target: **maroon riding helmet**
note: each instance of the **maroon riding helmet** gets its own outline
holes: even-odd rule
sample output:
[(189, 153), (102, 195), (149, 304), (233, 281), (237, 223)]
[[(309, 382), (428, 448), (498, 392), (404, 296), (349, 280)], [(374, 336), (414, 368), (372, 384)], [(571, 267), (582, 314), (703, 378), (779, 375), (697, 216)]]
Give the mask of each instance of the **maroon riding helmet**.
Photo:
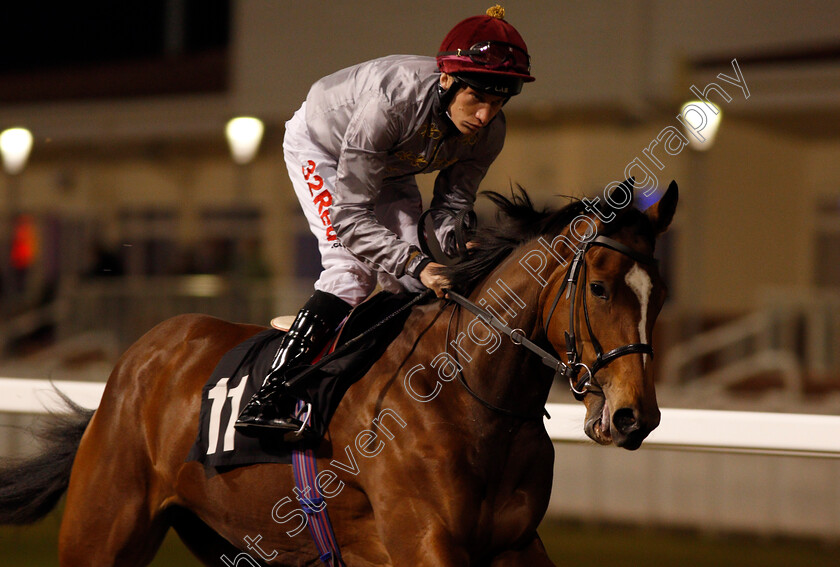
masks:
[(523, 83), (536, 80), (530, 73), (530, 59), (525, 42), (515, 28), (504, 20), (504, 9), (497, 5), (487, 10), (487, 15), (475, 16), (465, 19), (452, 28), (443, 41), (436, 59), (440, 70), (452, 76), (476, 90), (504, 97), (514, 96), (521, 91)]

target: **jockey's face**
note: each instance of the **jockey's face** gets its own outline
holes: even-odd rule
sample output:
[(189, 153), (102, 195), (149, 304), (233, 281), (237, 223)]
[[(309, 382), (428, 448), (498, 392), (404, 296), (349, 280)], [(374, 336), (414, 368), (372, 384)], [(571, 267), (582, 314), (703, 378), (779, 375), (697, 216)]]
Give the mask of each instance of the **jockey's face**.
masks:
[[(474, 90), (472, 87), (467, 86), (458, 90), (458, 91), (451, 101), (448, 110), (448, 115), (454, 124), (462, 134), (471, 134), (490, 123), (502, 107), (507, 98)], [(444, 73), (440, 76), (441, 85), (448, 90), (454, 83), (454, 77)]]

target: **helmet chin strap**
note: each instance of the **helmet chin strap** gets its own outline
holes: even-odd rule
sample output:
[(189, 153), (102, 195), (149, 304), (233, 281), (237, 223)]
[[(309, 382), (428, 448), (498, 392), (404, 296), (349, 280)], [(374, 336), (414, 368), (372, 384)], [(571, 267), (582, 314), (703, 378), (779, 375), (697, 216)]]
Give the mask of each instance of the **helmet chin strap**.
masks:
[(455, 76), (449, 75), (454, 79), (452, 84), (448, 89), (438, 82), (437, 91), (443, 115), (444, 113), (451, 122), (452, 120), (449, 110), (449, 107), (451, 103), (458, 91), (467, 85)]
[[(449, 88), (445, 88), (439, 81), (437, 85), (437, 93), (442, 112), (447, 118), (454, 126), (454, 122), (450, 113), (449, 108), (451, 103), (458, 91), (469, 86), (469, 85), (455, 75), (450, 75), (454, 81)], [(502, 107), (511, 99), (508, 97), (503, 100)]]

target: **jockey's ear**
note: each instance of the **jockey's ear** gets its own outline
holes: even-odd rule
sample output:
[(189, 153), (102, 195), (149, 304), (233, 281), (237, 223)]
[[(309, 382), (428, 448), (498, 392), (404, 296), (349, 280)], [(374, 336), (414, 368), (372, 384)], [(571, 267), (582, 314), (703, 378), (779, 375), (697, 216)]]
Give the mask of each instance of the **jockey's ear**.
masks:
[(651, 221), (658, 235), (667, 230), (673, 218), (678, 202), (678, 187), (676, 182), (672, 180), (666, 192), (658, 202), (648, 208), (645, 213)]

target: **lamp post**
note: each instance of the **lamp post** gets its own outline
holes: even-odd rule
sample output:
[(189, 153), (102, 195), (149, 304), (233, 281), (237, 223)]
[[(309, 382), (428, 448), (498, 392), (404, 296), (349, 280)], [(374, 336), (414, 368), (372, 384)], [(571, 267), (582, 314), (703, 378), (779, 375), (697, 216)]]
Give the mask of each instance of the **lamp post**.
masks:
[[(252, 116), (239, 116), (228, 121), (225, 128), (225, 132), (232, 158), (237, 167), (235, 186), (235, 196), (237, 200), (243, 200), (249, 192), (250, 182), (250, 172), (247, 166), (251, 163), (256, 156), (264, 133), (264, 125), (262, 121)], [(250, 235), (243, 232), (242, 223), (237, 223), (239, 229), (236, 233), (235, 252), (233, 274), (238, 283), (233, 287), (234, 295), (234, 303), (236, 307), (244, 311), (236, 317), (248, 317), (247, 301), (240, 294), (248, 295), (245, 286), (245, 279), (247, 275), (248, 250), (247, 239)]]
[(0, 153), (2, 157), (3, 168), (6, 174), (8, 187), (7, 194), (7, 220), (4, 232), (7, 238), (3, 239), (4, 250), (0, 259), (2, 263), (2, 275), (4, 291), (9, 300), (9, 305), (15, 305), (20, 282), (13, 269), (12, 262), (12, 246), (15, 236), (15, 223), (19, 207), (18, 201), (19, 195), (19, 175), (25, 167), (33, 146), (33, 136), (28, 129), (20, 127), (6, 129), (0, 133)]
[[(686, 239), (682, 247), (687, 256), (686, 265), (691, 269), (686, 279), (687, 287), (684, 300), (692, 305), (690, 320), (685, 331), (691, 336), (702, 331), (702, 317), (707, 294), (706, 284), (707, 280), (705, 254), (707, 230), (706, 231), (708, 188), (708, 152), (714, 145), (722, 119), (723, 113), (720, 107), (708, 101), (691, 100), (682, 105), (679, 118), (689, 143), (689, 186), (686, 192), (686, 227), (684, 231)], [(700, 372), (699, 365), (695, 364), (691, 369), (687, 368), (687, 376), (694, 379)]]
[(723, 115), (722, 109), (717, 105), (708, 101), (691, 100), (682, 105), (679, 118), (684, 127), (691, 149), (700, 152), (705, 152), (713, 147)]
[(258, 151), (264, 132), (264, 125), (258, 118), (246, 116), (232, 118), (226, 125), (225, 133), (233, 161), (239, 166), (237, 174), (236, 189), (236, 196), (241, 199), (247, 194), (250, 183), (245, 170), (245, 166), (253, 161)]
[(30, 131), (24, 128), (18, 127), (5, 129), (0, 135), (0, 153), (2, 153), (2, 158), (4, 170), (11, 175), (18, 175), (24, 168), (32, 149), (33, 141), (33, 137)]
[(234, 162), (241, 166), (251, 162), (256, 155), (264, 132), (264, 125), (260, 119), (253, 117), (241, 116), (232, 119), (228, 122), (225, 129), (225, 133)]
[(8, 194), (9, 215), (13, 219), (17, 211), (18, 185), (19, 178), (17, 177), (24, 169), (28, 160), (33, 144), (33, 136), (29, 130), (19, 127), (5, 129), (0, 135), (0, 153), (2, 157), (3, 167), (8, 176), (8, 183), (9, 187)]

